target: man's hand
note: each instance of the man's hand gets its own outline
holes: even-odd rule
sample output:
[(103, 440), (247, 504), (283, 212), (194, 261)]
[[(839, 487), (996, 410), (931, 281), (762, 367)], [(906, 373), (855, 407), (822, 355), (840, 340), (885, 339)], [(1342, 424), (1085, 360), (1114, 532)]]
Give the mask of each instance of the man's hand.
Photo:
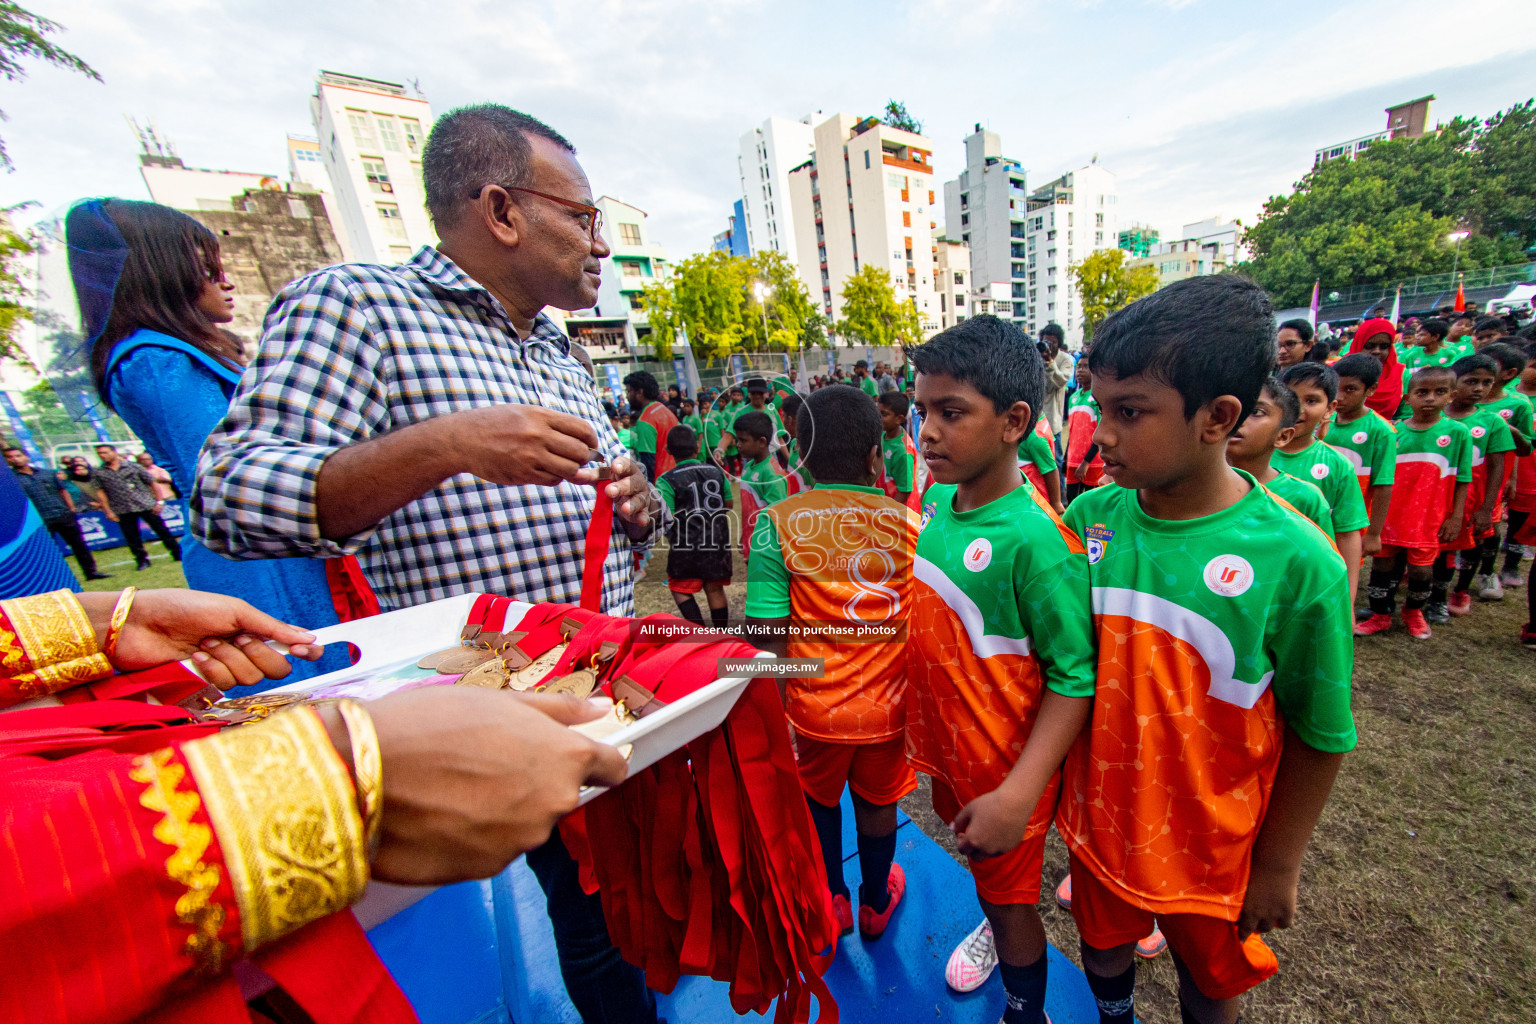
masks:
[(635, 528), (630, 531), (632, 536), (642, 536), (651, 528), (654, 509), (651, 489), (643, 467), (637, 460), (620, 456), (611, 465), (612, 479), (606, 485), (606, 493), (612, 501), (615, 512), (626, 525)]
[(1453, 516), (1444, 521), (1437, 534), (1438, 539), (1441, 544), (1451, 543), (1460, 531), (1463, 516)]
[(1016, 847), (1022, 839), (1034, 808), (1021, 808), (1014, 805), (1002, 789), (996, 789), (973, 800), (960, 810), (950, 827), (955, 832), (957, 849), (966, 856), (978, 859), (1002, 855)]
[(615, 747), (592, 740), (566, 727), (611, 713), (611, 705), (562, 695), (523, 694), (456, 687), (429, 687), (390, 695), (367, 705), (378, 736), (383, 770), (384, 803), (380, 847), (372, 866), (374, 877), (401, 884), (442, 884), (494, 875), (520, 854), (545, 843), (558, 819), (576, 807), (582, 785), (617, 785), (627, 776), (627, 763)]
[(1362, 536), (1362, 555), (1366, 557), (1374, 556), (1380, 553), (1382, 545), (1382, 539), (1380, 533), (1374, 533), (1370, 531), (1366, 531)]
[(594, 458), (598, 440), (593, 425), (576, 417), (535, 406), (502, 404), (464, 411), (443, 418), (449, 428), (449, 451), (463, 454), (460, 470), (497, 484), (550, 486), (565, 481), (590, 484), (597, 482), (596, 468), (582, 468)]
[(1262, 867), (1256, 863), (1252, 867), (1243, 906), (1237, 923), (1239, 940), (1246, 940), (1250, 934), (1268, 932), (1274, 929), (1290, 927), (1295, 919), (1299, 870), (1273, 869)]
[[(138, 591), (118, 640), (114, 660), (115, 667), (127, 670), (146, 668), (192, 657), (204, 679), (222, 689), (286, 677), (292, 669), (286, 658), (261, 641), (269, 638), (289, 645), (293, 657), (315, 661), (324, 651), (311, 633), (278, 620), (233, 597), (190, 590), (168, 589)], [(105, 640), (111, 615), (119, 596), (117, 592), (92, 592), (77, 595), (101, 643)]]

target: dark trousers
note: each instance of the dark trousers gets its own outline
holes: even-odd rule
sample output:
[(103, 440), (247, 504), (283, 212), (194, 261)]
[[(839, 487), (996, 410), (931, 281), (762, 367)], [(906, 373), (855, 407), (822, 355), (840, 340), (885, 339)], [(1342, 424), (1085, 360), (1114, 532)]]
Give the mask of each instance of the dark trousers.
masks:
[(643, 971), (622, 959), (609, 936), (598, 894), (587, 895), (580, 886), (577, 864), (568, 852), (557, 829), (546, 844), (526, 853), (526, 861), (545, 893), (562, 975), (569, 996), (585, 1024), (656, 1024), (655, 997), (645, 985)]
[(47, 528), (54, 534), (64, 540), (70, 549), (83, 573), (88, 576), (97, 574), (98, 570), (93, 554), (87, 546), (75, 516), (71, 514), (67, 517), (47, 522)]
[(148, 557), (141, 538), (140, 520), (147, 524), (175, 561), (181, 561), (181, 552), (179, 543), (169, 531), (159, 513), (151, 509), (140, 512), (124, 513), (119, 515), (119, 525), (127, 544), (137, 563), (148, 562)]

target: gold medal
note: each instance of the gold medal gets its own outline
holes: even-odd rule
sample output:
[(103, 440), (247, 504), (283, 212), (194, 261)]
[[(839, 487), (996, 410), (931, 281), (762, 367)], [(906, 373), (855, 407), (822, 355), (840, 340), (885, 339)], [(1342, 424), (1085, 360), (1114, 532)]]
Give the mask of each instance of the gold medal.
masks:
[(510, 674), (504, 662), (499, 658), (494, 657), (463, 674), (454, 685), (491, 689), (501, 689), (507, 684)]
[(486, 649), (465, 646), (437, 657), (434, 667), (438, 673), (451, 675), (465, 673), (484, 664), (495, 657), (494, 651)]
[(223, 709), (245, 710), (262, 709), (268, 712), (304, 701), (311, 696), (307, 691), (291, 691), (278, 693), (266, 693), (237, 698), (228, 698), (217, 702), (216, 707)]
[(539, 656), (529, 664), (514, 673), (508, 685), (512, 690), (523, 691), (530, 690), (539, 684), (555, 666), (563, 655), (568, 645), (562, 644)]
[(590, 669), (581, 669), (566, 675), (553, 679), (539, 688), (539, 692), (569, 694), (582, 699), (588, 697), (597, 686), (598, 677), (596, 672)]
[(425, 656), (418, 660), (417, 667), (424, 669), (436, 670), (441, 660), (464, 649), (464, 645), (456, 645), (456, 646), (437, 651)]

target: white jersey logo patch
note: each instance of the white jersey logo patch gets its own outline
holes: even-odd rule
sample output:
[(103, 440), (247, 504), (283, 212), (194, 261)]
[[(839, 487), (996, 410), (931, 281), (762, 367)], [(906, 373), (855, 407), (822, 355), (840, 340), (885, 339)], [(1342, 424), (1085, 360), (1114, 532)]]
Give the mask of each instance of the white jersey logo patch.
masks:
[(1437, 446), (1442, 447), (1448, 447), (1451, 443), (1451, 439), (1449, 435), (1441, 435), (1436, 441)]
[(973, 572), (981, 572), (990, 564), (992, 557), (992, 547), (989, 540), (985, 538), (977, 538), (968, 545), (964, 554), (964, 563), (967, 569)]
[(1314, 465), (1311, 469), (1311, 475), (1316, 479), (1321, 480), (1325, 478), (1329, 475), (1330, 469), (1327, 465), (1320, 463)]
[(1352, 437), (1353, 442), (1359, 444), (1365, 443), (1369, 436), (1367, 431), (1357, 431)]
[(1479, 438), (1484, 436), (1486, 432), (1485, 428), (1481, 426), (1474, 426), (1471, 430), (1472, 437)]
[(1214, 557), (1204, 568), (1203, 579), (1210, 590), (1219, 595), (1231, 597), (1240, 596), (1250, 588), (1255, 579), (1253, 568), (1247, 560), (1235, 554), (1225, 554)]
[(1504, 408), (1497, 411), (1499, 415), (1507, 420), (1511, 419), (1513, 414), (1513, 408)]

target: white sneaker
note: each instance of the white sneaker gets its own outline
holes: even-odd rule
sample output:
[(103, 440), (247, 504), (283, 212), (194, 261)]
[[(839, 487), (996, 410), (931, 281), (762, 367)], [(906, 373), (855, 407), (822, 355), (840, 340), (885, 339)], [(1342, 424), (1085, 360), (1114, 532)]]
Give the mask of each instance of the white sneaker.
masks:
[(1504, 597), (1504, 588), (1497, 573), (1490, 573), (1482, 578), (1482, 585), (1477, 591), (1479, 598), (1486, 601), (1502, 601)]
[(999, 963), (990, 922), (985, 919), (953, 951), (946, 966), (945, 979), (948, 986), (956, 992), (967, 993), (979, 988), (989, 977)]

